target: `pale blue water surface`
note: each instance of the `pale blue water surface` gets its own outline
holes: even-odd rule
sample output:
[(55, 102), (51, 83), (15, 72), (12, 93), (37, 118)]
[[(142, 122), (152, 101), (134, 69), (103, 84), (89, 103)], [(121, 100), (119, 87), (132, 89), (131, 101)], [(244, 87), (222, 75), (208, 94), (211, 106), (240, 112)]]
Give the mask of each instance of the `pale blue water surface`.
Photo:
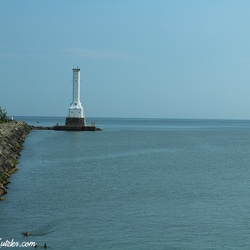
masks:
[[(19, 171), (11, 177), (5, 201), (0, 203), (0, 236), (1, 240), (36, 241), (41, 247), (45, 243), (52, 249), (120, 250), (143, 249), (153, 250), (174, 249), (182, 250), (225, 249), (250, 249), (250, 121), (209, 120), (136, 119), (88, 118), (89, 123), (93, 121), (104, 130), (100, 132), (70, 132), (45, 130), (41, 131), (31, 131), (26, 138), (18, 165)], [(27, 117), (18, 117), (32, 125), (51, 126), (57, 123), (64, 124), (64, 118)], [(22, 231), (31, 231), (31, 236), (27, 238), (22, 237)]]

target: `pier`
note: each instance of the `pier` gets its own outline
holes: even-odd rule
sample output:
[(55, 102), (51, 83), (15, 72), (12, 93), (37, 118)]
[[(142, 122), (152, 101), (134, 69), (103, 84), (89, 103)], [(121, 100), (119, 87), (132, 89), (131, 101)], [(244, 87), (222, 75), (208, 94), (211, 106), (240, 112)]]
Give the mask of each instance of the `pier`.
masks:
[(95, 126), (87, 126), (75, 127), (60, 125), (56, 125), (51, 127), (49, 126), (31, 126), (29, 127), (33, 130), (48, 130), (65, 131), (102, 131), (102, 129)]

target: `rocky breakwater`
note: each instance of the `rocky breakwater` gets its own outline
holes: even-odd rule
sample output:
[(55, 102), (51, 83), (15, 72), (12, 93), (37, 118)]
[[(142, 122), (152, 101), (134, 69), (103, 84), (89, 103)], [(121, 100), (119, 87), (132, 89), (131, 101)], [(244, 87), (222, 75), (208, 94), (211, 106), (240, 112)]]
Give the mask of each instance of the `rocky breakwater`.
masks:
[(9, 176), (17, 170), (16, 165), (18, 162), (18, 158), (22, 149), (22, 145), (24, 141), (26, 136), (29, 132), (31, 130), (30, 126), (23, 122), (19, 121), (10, 121), (12, 122), (1, 123), (0, 126), (0, 200), (4, 199), (3, 195), (7, 193), (6, 186), (9, 182)]

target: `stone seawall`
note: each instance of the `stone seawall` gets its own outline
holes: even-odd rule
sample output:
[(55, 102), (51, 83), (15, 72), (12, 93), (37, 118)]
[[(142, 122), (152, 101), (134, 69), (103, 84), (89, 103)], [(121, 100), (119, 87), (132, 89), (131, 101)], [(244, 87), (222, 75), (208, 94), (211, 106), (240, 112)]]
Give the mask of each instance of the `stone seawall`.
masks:
[(30, 126), (23, 122), (19, 121), (13, 121), (9, 122), (0, 124), (0, 200), (4, 200), (3, 196), (6, 192), (6, 186), (9, 182), (8, 177), (9, 179), (10, 175), (16, 171), (16, 165), (18, 162), (18, 158), (22, 149), (22, 145), (26, 136), (29, 132), (31, 130)]

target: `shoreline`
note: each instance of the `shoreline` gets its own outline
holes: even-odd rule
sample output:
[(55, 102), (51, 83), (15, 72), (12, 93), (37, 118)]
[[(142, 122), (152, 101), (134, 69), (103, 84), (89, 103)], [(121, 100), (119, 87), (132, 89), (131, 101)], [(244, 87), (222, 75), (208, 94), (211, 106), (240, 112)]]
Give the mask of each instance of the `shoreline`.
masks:
[(11, 121), (0, 124), (0, 142), (1, 140), (0, 147), (0, 201), (5, 199), (4, 195), (7, 193), (6, 188), (7, 184), (10, 183), (9, 179), (11, 175), (17, 171), (18, 158), (20, 157), (20, 153), (23, 148), (23, 144), (27, 135), (33, 129), (29, 125), (24, 122), (18, 121)]

